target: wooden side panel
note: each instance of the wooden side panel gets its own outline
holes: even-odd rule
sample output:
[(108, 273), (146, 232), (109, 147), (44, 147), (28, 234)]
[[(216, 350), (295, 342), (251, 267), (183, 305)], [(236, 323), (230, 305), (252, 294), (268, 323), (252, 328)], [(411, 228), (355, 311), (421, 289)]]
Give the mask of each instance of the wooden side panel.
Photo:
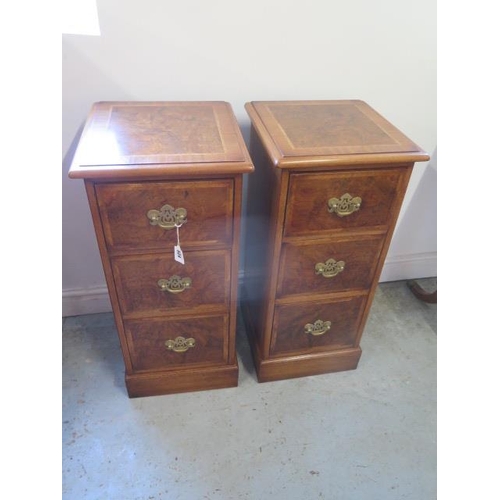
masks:
[(288, 173), (274, 168), (267, 158), (253, 126), (251, 136), (251, 154), (255, 169), (254, 175), (248, 177), (248, 197), (250, 201), (248, 205), (246, 225), (245, 252), (245, 283), (244, 287), (246, 304), (244, 310), (252, 317), (251, 321), (255, 326), (255, 332), (256, 338), (264, 352), (268, 352), (274, 304), (274, 291), (276, 286), (278, 267), (275, 260), (279, 258), (279, 247), (281, 243), (284, 208), (286, 201), (286, 192), (288, 185)]
[(236, 346), (237, 316), (238, 312), (239, 282), (240, 248), (241, 234), (241, 221), (242, 187), (243, 180), (241, 174), (234, 177), (233, 215), (232, 220), (233, 225), (232, 230), (233, 239), (231, 253), (230, 284), (229, 324), (229, 334), (228, 343), (229, 347), (228, 364), (232, 365), (237, 363)]

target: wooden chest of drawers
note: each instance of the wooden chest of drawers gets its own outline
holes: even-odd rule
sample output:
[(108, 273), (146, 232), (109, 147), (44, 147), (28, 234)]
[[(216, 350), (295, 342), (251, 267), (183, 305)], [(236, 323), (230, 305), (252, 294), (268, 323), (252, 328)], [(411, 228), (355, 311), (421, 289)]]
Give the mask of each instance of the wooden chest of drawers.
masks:
[(252, 123), (250, 154), (257, 170), (249, 179), (246, 241), (245, 278), (242, 301), (245, 321), (251, 344), (258, 377), (260, 382), (352, 369), (356, 368), (361, 355), (360, 340), (409, 180), (414, 162), (428, 160), (429, 156), (363, 101), (292, 101), (247, 103), (246, 108)]
[[(124, 360), (126, 386), (130, 397), (147, 396), (237, 386), (238, 368), (235, 346), (237, 299), (240, 215), (242, 191), (242, 175), (254, 170), (230, 105), (222, 102), (102, 102), (94, 105), (87, 120), (69, 173), (70, 177), (84, 179)], [(175, 259), (174, 248), (179, 241), (184, 261)]]

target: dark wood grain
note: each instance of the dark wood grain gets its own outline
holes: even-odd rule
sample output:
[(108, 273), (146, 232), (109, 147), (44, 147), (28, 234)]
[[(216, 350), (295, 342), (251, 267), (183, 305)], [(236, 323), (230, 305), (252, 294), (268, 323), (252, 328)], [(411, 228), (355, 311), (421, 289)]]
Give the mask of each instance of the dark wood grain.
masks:
[[(199, 316), (195, 317), (158, 318), (143, 320), (125, 321), (125, 330), (131, 354), (132, 364), (135, 371), (144, 371), (174, 369), (206, 365), (226, 364), (228, 356), (228, 316)], [(166, 348), (165, 341), (173, 340), (178, 336), (194, 339), (194, 345), (185, 352), (175, 352)]]
[[(216, 251), (184, 252), (185, 265), (175, 261), (171, 252), (162, 254), (129, 255), (113, 259), (112, 266), (123, 316), (127, 318), (154, 316), (190, 311), (194, 314), (214, 310), (224, 310), (229, 306), (230, 286), (230, 252), (222, 250)], [(176, 293), (161, 290), (158, 284), (159, 279), (168, 279), (174, 276), (191, 279), (191, 285), (182, 292)]]
[[(344, 237), (326, 241), (322, 240), (307, 240), (292, 244), (286, 242), (282, 248), (278, 283), (276, 297), (284, 297), (292, 295), (303, 295), (308, 296), (312, 293), (330, 293), (348, 290), (361, 290), (370, 289), (383, 242), (383, 236), (362, 236), (360, 237)], [(326, 277), (316, 272), (316, 264), (325, 262), (329, 259), (345, 262), (344, 269), (335, 276)]]
[[(305, 353), (334, 348), (356, 347), (355, 342), (357, 334), (357, 329), (365, 300), (365, 296), (359, 296), (326, 302), (316, 301), (312, 303), (306, 303), (287, 305), (278, 305), (274, 316), (273, 335), (271, 342), (270, 354), (274, 355), (296, 353)], [(319, 336), (314, 336), (305, 332), (305, 324), (313, 324), (316, 320), (331, 321), (331, 327), (327, 332)]]
[(110, 253), (117, 252), (145, 250), (160, 250), (170, 251), (177, 242), (177, 229), (165, 229), (157, 225), (152, 225), (146, 214), (151, 210), (158, 210), (167, 204), (175, 209), (184, 208), (187, 212), (187, 222), (180, 227), (179, 232), (182, 249), (188, 249), (203, 246), (231, 246), (232, 240), (234, 191), (232, 179), (210, 180), (137, 183), (100, 183), (96, 188), (106, 240)]
[[(403, 168), (390, 168), (392, 169), (348, 171), (350, 172), (291, 174), (287, 215), (285, 223), (285, 236), (318, 235), (362, 228), (372, 228), (386, 230), (401, 177), (405, 173)], [(354, 197), (360, 197), (362, 201), (360, 209), (349, 215), (341, 217), (328, 211), (328, 200), (332, 198), (338, 198), (347, 193)]]
[(352, 370), (356, 369), (362, 352), (360, 347), (321, 351), (304, 354), (269, 357), (263, 355), (257, 338), (253, 314), (248, 308), (249, 302), (245, 300), (244, 290), (243, 292), (242, 310), (244, 314), (246, 330), (250, 343), (251, 351), (258, 381), (265, 382), (329, 373), (339, 371)]

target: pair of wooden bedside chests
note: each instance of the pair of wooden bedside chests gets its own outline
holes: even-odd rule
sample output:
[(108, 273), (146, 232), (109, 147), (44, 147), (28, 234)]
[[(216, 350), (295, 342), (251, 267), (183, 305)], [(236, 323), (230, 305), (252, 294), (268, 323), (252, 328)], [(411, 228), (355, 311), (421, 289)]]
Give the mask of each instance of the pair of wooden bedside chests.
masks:
[[(84, 180), (124, 360), (126, 386), (130, 397), (147, 396), (237, 386), (236, 324), (239, 299), (259, 382), (356, 369), (361, 354), (360, 340), (414, 163), (429, 160), (429, 156), (363, 101), (287, 101), (251, 102), (245, 106), (252, 124), (249, 154), (230, 105), (224, 102), (99, 102), (90, 111), (68, 175)], [(243, 282), (239, 298), (238, 286), (243, 175), (247, 174)]]

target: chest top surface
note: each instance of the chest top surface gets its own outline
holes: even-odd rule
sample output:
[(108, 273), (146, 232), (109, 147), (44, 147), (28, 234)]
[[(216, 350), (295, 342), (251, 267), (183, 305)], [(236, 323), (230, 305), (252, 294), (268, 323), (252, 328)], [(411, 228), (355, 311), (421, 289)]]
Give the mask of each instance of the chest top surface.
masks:
[(141, 176), (160, 177), (164, 175), (181, 175), (203, 173), (245, 173), (253, 169), (235, 117), (229, 104), (225, 102), (100, 102), (94, 104), (85, 124), (69, 173), (69, 177), (82, 178)]
[(410, 161), (425, 161), (430, 158), (427, 154), (394, 126), (363, 101), (355, 100), (336, 100), (332, 101), (263, 101), (247, 103), (246, 107), (255, 128), (276, 166), (284, 168), (303, 167), (306, 163), (310, 165), (363, 163), (367, 162), (380, 163)]

